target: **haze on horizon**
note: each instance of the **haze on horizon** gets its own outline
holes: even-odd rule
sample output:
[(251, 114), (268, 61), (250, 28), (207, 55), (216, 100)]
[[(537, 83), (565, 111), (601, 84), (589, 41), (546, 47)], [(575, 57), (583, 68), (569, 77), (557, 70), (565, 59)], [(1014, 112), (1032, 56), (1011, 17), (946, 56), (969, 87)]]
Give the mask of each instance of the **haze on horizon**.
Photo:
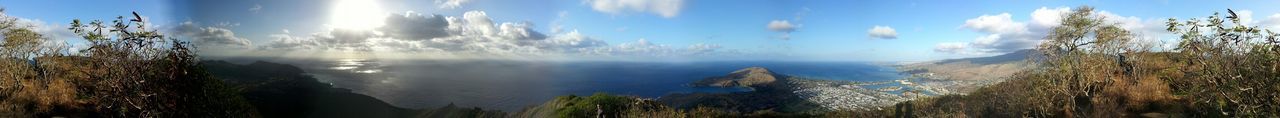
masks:
[(691, 61), (704, 60), (803, 60), (901, 62), (989, 56), (1030, 48), (1039, 44), (1049, 28), (1058, 24), (1059, 16), (1075, 6), (1086, 5), (1096, 6), (1108, 20), (1140, 35), (1138, 41), (1166, 49), (1178, 38), (1163, 30), (1166, 18), (1190, 18), (1229, 8), (1237, 9), (1247, 25), (1258, 25), (1268, 29), (1280, 28), (1280, 8), (1269, 6), (1278, 1), (1256, 1), (1263, 3), (1188, 1), (983, 1), (968, 2), (946, 1), (781, 1), (761, 0), (733, 1), (655, 0), (570, 0), (552, 1), (530, 0), (438, 0), (432, 1), (376, 0), (267, 1), (251, 0), (195, 1), (75, 1), (0, 1), (7, 14), (37, 25), (36, 29), (75, 47), (85, 44), (66, 29), (65, 20), (77, 18), (101, 18), (132, 11), (146, 14), (155, 27), (197, 44), (201, 56), (208, 58), (254, 57), (259, 58), (308, 58), (331, 59), (355, 58), (390, 59), (470, 59)]

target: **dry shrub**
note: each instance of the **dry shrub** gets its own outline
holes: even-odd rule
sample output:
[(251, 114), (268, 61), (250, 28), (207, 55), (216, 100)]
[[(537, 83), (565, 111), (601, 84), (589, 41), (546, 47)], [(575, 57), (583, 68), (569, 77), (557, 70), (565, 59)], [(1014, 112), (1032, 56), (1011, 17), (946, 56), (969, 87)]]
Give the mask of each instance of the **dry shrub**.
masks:
[(1188, 99), (1193, 107), (1193, 115), (1212, 117), (1280, 117), (1280, 85), (1275, 84), (1280, 81), (1280, 58), (1280, 34), (1253, 26), (1244, 26), (1237, 15), (1230, 9), (1225, 16), (1226, 20), (1217, 13), (1202, 20), (1194, 18), (1184, 21), (1170, 18), (1168, 22), (1168, 30), (1182, 35), (1174, 58), (1179, 61), (1177, 71), (1181, 73), (1180, 77), (1171, 79), (1175, 93)]
[(136, 12), (129, 18), (121, 16), (109, 23), (96, 20), (83, 24), (78, 20), (73, 21), (70, 29), (88, 40), (90, 48), (73, 52), (64, 46), (50, 45), (42, 34), (31, 31), (29, 26), (20, 26), (14, 18), (0, 14), (0, 30), (5, 36), (0, 48), (0, 100), (0, 117), (88, 117), (92, 116), (109, 117), (252, 117), (254, 109), (232, 90), (218, 80), (211, 77), (200, 68), (189, 44), (184, 41), (164, 37), (160, 32), (149, 30), (146, 24)]

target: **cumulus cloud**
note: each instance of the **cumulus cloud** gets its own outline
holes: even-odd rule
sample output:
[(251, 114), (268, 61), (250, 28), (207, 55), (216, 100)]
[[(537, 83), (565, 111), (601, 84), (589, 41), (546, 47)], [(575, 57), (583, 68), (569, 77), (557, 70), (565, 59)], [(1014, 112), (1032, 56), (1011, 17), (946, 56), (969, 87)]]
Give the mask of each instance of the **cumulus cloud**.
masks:
[(575, 30), (564, 34), (560, 34), (549, 39), (549, 40), (538, 42), (537, 46), (540, 48), (547, 49), (559, 50), (571, 53), (579, 53), (588, 51), (593, 48), (600, 47), (609, 46), (606, 42), (589, 37), (582, 34)]
[(1262, 28), (1266, 28), (1275, 31), (1280, 31), (1280, 13), (1276, 13), (1278, 14), (1274, 14), (1261, 19), (1262, 20), (1258, 20), (1256, 25)]
[(427, 40), (440, 37), (451, 36), (447, 30), (449, 23), (442, 15), (434, 15), (424, 16), (420, 14), (412, 12), (408, 12), (399, 16), (390, 16), (386, 18), (385, 22), (387, 25), (383, 27), (377, 28), (377, 30), (387, 34), (390, 37), (399, 39), (414, 40)]
[(895, 30), (895, 29), (892, 28), (887, 26), (875, 26), (867, 31), (870, 38), (877, 39), (895, 39), (897, 38), (897, 34)]
[(956, 42), (948, 42), (944, 43), (940, 43), (936, 45), (935, 44), (934, 51), (938, 52), (949, 53), (959, 53), (964, 52), (963, 50), (967, 47), (968, 43)]
[(250, 41), (244, 38), (236, 37), (234, 32), (228, 29), (223, 27), (202, 26), (190, 21), (180, 23), (176, 31), (178, 33), (183, 36), (190, 38), (192, 42), (193, 42), (199, 45), (216, 46), (248, 46), (251, 44)]
[(290, 50), (311, 49), (319, 49), (320, 43), (314, 40), (307, 37), (296, 37), (284, 34), (276, 34), (268, 36), (273, 39), (265, 45), (263, 45), (258, 49), (281, 50)]
[(266, 44), (259, 47), (259, 49), (278, 50), (296, 50), (303, 49), (326, 50), (343, 50), (366, 51), (370, 51), (372, 45), (368, 43), (370, 39), (378, 37), (374, 32), (370, 31), (335, 29), (315, 33), (305, 36), (293, 36), (286, 34), (273, 34), (268, 36), (273, 39)]
[[(1261, 28), (1273, 30), (1280, 30), (1280, 13), (1269, 15), (1265, 15), (1258, 18), (1254, 18), (1255, 15), (1253, 11), (1245, 9), (1235, 9), (1234, 11), (1237, 15), (1241, 21), (1241, 25), (1250, 26), (1257, 26)], [(1226, 21), (1229, 22), (1231, 21)]]
[(1256, 24), (1253, 19), (1253, 12), (1250, 10), (1237, 10), (1239, 11), (1234, 11), (1238, 16), (1240, 20), (1242, 25), (1249, 26), (1255, 25)]
[(1008, 13), (1003, 13), (996, 15), (983, 15), (976, 18), (966, 20), (964, 26), (962, 27), (967, 28), (981, 32), (990, 33), (1029, 33), (1027, 29), (1028, 28), (1026, 24), (1022, 22), (1017, 22), (1012, 20), (1012, 15)]
[(1032, 23), (1036, 26), (1040, 28), (1049, 28), (1060, 25), (1060, 20), (1062, 16), (1070, 12), (1071, 12), (1069, 7), (1062, 7), (1052, 8), (1042, 7), (1032, 12), (1031, 16), (1032, 18)]
[(784, 20), (774, 20), (767, 24), (766, 28), (772, 31), (783, 33), (780, 37), (780, 39), (789, 40), (790, 38), (790, 33), (795, 31), (797, 27), (797, 26), (792, 24), (788, 21)]
[(376, 38), (377, 36), (374, 32), (370, 31), (354, 30), (338, 29), (334, 29), (327, 32), (323, 32), (312, 34), (312, 39), (318, 42), (324, 46), (329, 49), (346, 50), (368, 51), (372, 49), (370, 47), (371, 45), (367, 42), (372, 38)]
[(684, 0), (586, 0), (585, 2), (589, 4), (595, 11), (613, 14), (620, 14), (628, 12), (650, 12), (666, 18), (671, 18), (677, 16), (682, 8), (684, 7)]
[(789, 21), (783, 20), (773, 20), (775, 21), (771, 21), (766, 27), (770, 30), (780, 32), (791, 32), (795, 31), (796, 26), (792, 25)]
[[(42, 47), (68, 47), (73, 50), (85, 49), (86, 44), (72, 44), (66, 40), (70, 39), (83, 39), (73, 32), (66, 29), (70, 26), (58, 25), (62, 23), (49, 23), (41, 20), (21, 18), (21, 17), (10, 16), (0, 11), (0, 18), (7, 19), (11, 19), (16, 20), (13, 25), (17, 27), (25, 27), (29, 30), (41, 34), (46, 39), (39, 45)], [(0, 37), (4, 37), (4, 34), (0, 32)], [(72, 51), (73, 53), (76, 51)]]
[[(1013, 14), (1005, 13), (990, 15), (983, 15), (967, 20), (961, 27), (985, 34), (975, 38), (970, 42), (965, 44), (966, 54), (982, 54), (1011, 52), (1017, 50), (1033, 48), (1041, 43), (1044, 37), (1049, 33), (1052, 28), (1061, 24), (1061, 17), (1072, 10), (1067, 7), (1061, 7), (1053, 8), (1043, 7), (1031, 12), (1029, 21), (1016, 21), (1012, 19)], [(1106, 11), (1097, 10), (1097, 15), (1105, 18), (1107, 23), (1112, 23), (1145, 37), (1137, 37), (1140, 38), (1154, 38), (1155, 35), (1163, 35), (1168, 33), (1163, 31), (1161, 19), (1155, 19), (1145, 20), (1141, 18), (1131, 16), (1127, 17), (1119, 15)], [(949, 43), (947, 47), (956, 47), (957, 43)], [(934, 51), (945, 52), (940, 50), (935, 49)]]
[(436, 3), (438, 8), (443, 9), (454, 9), (458, 8), (463, 4), (464, 4), (471, 1), (469, 0), (436, 0), (435, 3)]
[(624, 43), (612, 46), (602, 40), (596, 39), (580, 33), (575, 30), (552, 34), (545, 34), (535, 31), (532, 24), (505, 22), (495, 22), (482, 11), (472, 11), (463, 13), (461, 17), (435, 15), (418, 15), (411, 12), (397, 16), (387, 16), (386, 26), (380, 27), (373, 30), (353, 30), (333, 29), (304, 36), (293, 36), (286, 34), (278, 34), (272, 35), (272, 41), (266, 45), (262, 45), (260, 49), (273, 50), (335, 50), (358, 51), (384, 51), (440, 53), (460, 55), (513, 55), (517, 56), (544, 55), (601, 55), (624, 56), (677, 56), (704, 53), (714, 53), (722, 47), (712, 44), (696, 44), (686, 48), (675, 48), (671, 46), (653, 43), (646, 40)]

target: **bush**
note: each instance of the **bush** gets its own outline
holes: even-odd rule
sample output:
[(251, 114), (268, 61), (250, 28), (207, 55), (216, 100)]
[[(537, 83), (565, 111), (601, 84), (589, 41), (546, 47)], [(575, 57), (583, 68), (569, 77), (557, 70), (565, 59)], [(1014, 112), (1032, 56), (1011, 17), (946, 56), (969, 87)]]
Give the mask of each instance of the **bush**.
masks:
[(232, 90), (220, 81), (211, 77), (201, 69), (190, 45), (184, 41), (164, 37), (161, 33), (148, 28), (140, 15), (134, 13), (132, 17), (118, 17), (110, 23), (94, 20), (86, 24), (74, 19), (69, 29), (82, 36), (90, 43), (88, 49), (78, 50), (74, 53), (68, 47), (49, 44), (42, 35), (31, 31), (26, 27), (21, 27), (13, 18), (5, 16), (0, 21), (0, 30), (5, 34), (3, 46), (0, 50), (3, 58), (0, 85), (0, 112), (7, 117), (94, 116), (123, 117), (250, 117), (254, 115), (252, 108)]
[(1177, 70), (1183, 76), (1178, 78), (1171, 78), (1176, 92), (1188, 98), (1199, 115), (1214, 116), (1249, 117), (1275, 117), (1280, 116), (1280, 97), (1280, 85), (1275, 84), (1280, 81), (1280, 34), (1267, 30), (1263, 30), (1255, 26), (1244, 26), (1233, 11), (1229, 10), (1225, 20), (1216, 13), (1203, 20), (1193, 18), (1183, 22), (1171, 18), (1168, 22), (1168, 30), (1180, 34), (1182, 40), (1178, 46), (1177, 52), (1174, 58), (1179, 61)]
[(858, 111), (833, 115), (846, 116), (870, 115), (939, 117), (960, 116), (998, 117), (1129, 117), (1139, 116), (1154, 117), (1183, 116), (1202, 117), (1280, 117), (1280, 86), (1275, 84), (1280, 81), (1280, 34), (1262, 30), (1254, 26), (1242, 26), (1234, 13), (1226, 15), (1227, 21), (1215, 14), (1204, 20), (1192, 19), (1182, 22), (1170, 18), (1167, 29), (1182, 36), (1176, 49), (1155, 52), (1148, 44), (1132, 43), (1133, 34), (1105, 21), (1105, 17), (1092, 14), (1092, 8), (1086, 6), (1064, 15), (1061, 25), (1054, 28), (1038, 48), (1044, 55), (1043, 61), (1038, 58), (1028, 59), (1038, 64), (1038, 68), (1023, 71), (1010, 77), (1007, 81), (982, 88), (968, 95), (945, 95), (899, 103), (895, 109), (883, 111)]

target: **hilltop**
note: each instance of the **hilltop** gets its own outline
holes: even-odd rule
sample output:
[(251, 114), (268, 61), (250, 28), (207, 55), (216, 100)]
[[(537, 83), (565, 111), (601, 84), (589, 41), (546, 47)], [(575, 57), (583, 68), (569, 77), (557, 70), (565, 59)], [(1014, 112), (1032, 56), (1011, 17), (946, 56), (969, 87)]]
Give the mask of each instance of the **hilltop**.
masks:
[(714, 77), (708, 78), (689, 84), (693, 86), (704, 87), (747, 87), (766, 86), (774, 84), (777, 81), (779, 81), (778, 77), (772, 72), (762, 67), (751, 67), (739, 70), (738, 70), (724, 76)]

